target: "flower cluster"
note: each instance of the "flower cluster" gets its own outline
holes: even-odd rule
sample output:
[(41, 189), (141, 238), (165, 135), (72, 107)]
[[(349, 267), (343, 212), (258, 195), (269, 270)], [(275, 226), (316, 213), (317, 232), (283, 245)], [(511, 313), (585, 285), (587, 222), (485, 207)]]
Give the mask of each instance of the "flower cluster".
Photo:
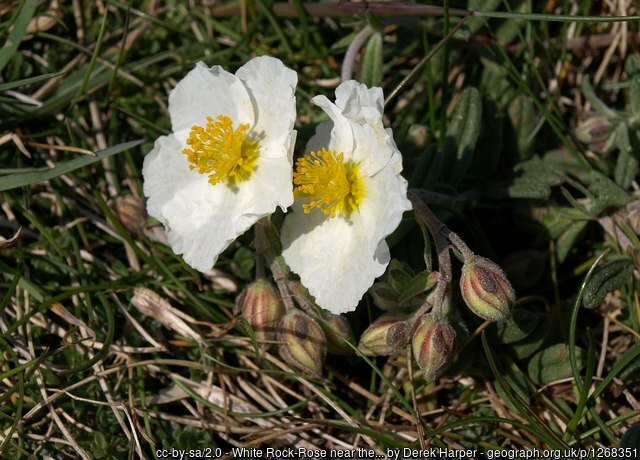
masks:
[(383, 239), (399, 225), (403, 212), (411, 208), (406, 195), (407, 183), (401, 176), (401, 156), (393, 140), (391, 130), (383, 127), (383, 97), (381, 88), (369, 88), (354, 81), (345, 82), (337, 88), (335, 105), (322, 95), (312, 100), (329, 115), (330, 121), (320, 125), (309, 143), (308, 153), (297, 161), (293, 172), (296, 73), (273, 57), (258, 57), (247, 62), (234, 75), (217, 66), (210, 68), (199, 62), (168, 96), (173, 133), (158, 139), (143, 163), (144, 192), (148, 199), (148, 212), (166, 227), (169, 246), (191, 266), (203, 272), (212, 268), (221, 252), (260, 219), (273, 213), (278, 206), (285, 212), (293, 203), (293, 211), (286, 217), (282, 230), (283, 258), (315, 298), (318, 305), (334, 313), (352, 311), (376, 277), (382, 275), (390, 259), (388, 246)]
[[(456, 326), (449, 322), (451, 273), (450, 246), (465, 259), (460, 283), (463, 300), (476, 315), (492, 321), (507, 319), (516, 296), (500, 267), (472, 253), (457, 236), (448, 230), (408, 188), (402, 173), (402, 159), (390, 129), (383, 126), (383, 94), (381, 88), (371, 88), (352, 80), (337, 86), (335, 103), (320, 95), (311, 100), (329, 116), (308, 142), (307, 151), (294, 162), (297, 74), (272, 56), (252, 59), (232, 74), (217, 66), (209, 68), (200, 62), (169, 94), (169, 109), (173, 132), (156, 140), (153, 150), (144, 158), (143, 173), (148, 212), (165, 226), (168, 245), (192, 267), (203, 272), (212, 268), (223, 250), (256, 223), (256, 248), (260, 258), (268, 264), (278, 287), (261, 278), (249, 284), (236, 301), (237, 309), (251, 329), (251, 336), (264, 350), (277, 343), (280, 356), (291, 365), (311, 375), (320, 376), (326, 353), (349, 354), (355, 349), (353, 333), (343, 313), (354, 310), (368, 289), (376, 306), (387, 311), (363, 333), (358, 349), (368, 355), (391, 355), (409, 346), (426, 380), (434, 380), (448, 366), (457, 350)], [(391, 264), (386, 280), (372, 284), (386, 272), (391, 257), (385, 238), (397, 228), (404, 214), (413, 207), (419, 220), (433, 236), (440, 259), (438, 271), (409, 274), (401, 264)], [(286, 215), (279, 231), (268, 218), (279, 206)], [(300, 282), (289, 278), (289, 270), (298, 275)]]

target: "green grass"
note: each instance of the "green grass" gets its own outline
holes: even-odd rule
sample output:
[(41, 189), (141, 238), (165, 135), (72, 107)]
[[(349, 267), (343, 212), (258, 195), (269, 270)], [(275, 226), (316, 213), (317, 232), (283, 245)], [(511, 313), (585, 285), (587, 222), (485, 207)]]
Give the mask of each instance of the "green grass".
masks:
[[(639, 11), (632, 2), (442, 2), (426, 11), (395, 2), (324, 5), (296, 1), (282, 5), (261, 1), (228, 2), (211, 6), (209, 2), (58, 2), (27, 0), (0, 7), (0, 206), (0, 366), (0, 454), (5, 458), (139, 458), (155, 458), (157, 449), (221, 449), (227, 459), (230, 447), (367, 448), (384, 455), (387, 448), (565, 449), (569, 447), (638, 447), (626, 432), (640, 422), (640, 303), (638, 292), (640, 210), (637, 178), (640, 147), (640, 59), (637, 48)], [(166, 99), (170, 90), (199, 60), (234, 71), (255, 55), (273, 55), (298, 72), (296, 153), (302, 153), (322, 114), (309, 100), (318, 93), (332, 98), (344, 67), (356, 78), (382, 87), (387, 98), (385, 118), (403, 155), (404, 175), (414, 187), (426, 189), (430, 208), (477, 253), (503, 265), (518, 294), (512, 322), (496, 325), (482, 323), (465, 308), (457, 288), (460, 264), (454, 261), (453, 304), (463, 347), (444, 377), (428, 384), (405, 349), (391, 357), (328, 356), (322, 377), (308, 378), (291, 368), (275, 351), (258, 348), (234, 310), (235, 298), (255, 277), (257, 259), (252, 231), (242, 236), (222, 254), (213, 272), (197, 273), (163, 243), (163, 228), (144, 212), (141, 164), (156, 138), (171, 131)], [(425, 269), (424, 238), (410, 213), (390, 240), (393, 254), (413, 276)], [(149, 315), (133, 301), (135, 288), (150, 289), (184, 315), (181, 323)], [(367, 294), (356, 312), (346, 316), (358, 337), (381, 312)], [(610, 127), (604, 140), (580, 138), (579, 127), (591, 111), (604, 115)], [(584, 308), (582, 290), (603, 294), (597, 308)], [(366, 27), (372, 29), (360, 48), (353, 40)]]

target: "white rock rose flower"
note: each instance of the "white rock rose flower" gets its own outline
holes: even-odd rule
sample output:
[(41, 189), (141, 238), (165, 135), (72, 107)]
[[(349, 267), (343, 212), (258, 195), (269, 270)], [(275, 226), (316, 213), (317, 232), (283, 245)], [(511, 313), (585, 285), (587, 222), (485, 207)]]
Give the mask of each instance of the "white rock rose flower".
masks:
[(337, 88), (335, 105), (324, 96), (316, 96), (312, 101), (326, 112), (332, 120), (319, 125), (307, 148), (310, 153), (297, 160), (294, 176), (296, 202), (284, 222), (281, 235), (284, 259), (315, 298), (319, 306), (336, 314), (352, 311), (375, 279), (383, 274), (390, 259), (389, 248), (384, 239), (397, 228), (404, 212), (412, 208), (407, 196), (407, 182), (401, 175), (402, 159), (393, 139), (391, 129), (384, 129), (382, 121), (383, 109), (383, 94), (381, 88), (369, 88), (354, 81), (346, 81)]
[(296, 113), (294, 93), (298, 75), (275, 58), (265, 56), (252, 59), (232, 74), (217, 65), (210, 68), (200, 61), (169, 94), (169, 109), (173, 133), (156, 140), (153, 150), (145, 157), (143, 166), (144, 192), (148, 199), (148, 213), (164, 224), (171, 248), (191, 266), (201, 271), (210, 269), (224, 249), (258, 220), (274, 212), (278, 205), (284, 210), (293, 203), (292, 178), (292, 156), (296, 133), (293, 129)]

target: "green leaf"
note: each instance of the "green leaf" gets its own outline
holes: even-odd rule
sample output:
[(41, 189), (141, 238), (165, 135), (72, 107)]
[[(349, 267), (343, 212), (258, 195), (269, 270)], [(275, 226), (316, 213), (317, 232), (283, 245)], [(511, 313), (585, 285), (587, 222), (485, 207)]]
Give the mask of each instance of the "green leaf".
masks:
[(592, 215), (597, 215), (608, 207), (613, 206), (620, 207), (625, 205), (629, 199), (629, 194), (621, 187), (600, 172), (593, 170), (589, 176), (589, 189), (594, 196), (595, 201), (590, 210)]
[(55, 77), (63, 74), (63, 72), (55, 72), (37, 76), (0, 84), (0, 92), (23, 86), (25, 86)]
[(141, 139), (116, 145), (100, 151), (94, 156), (82, 156), (66, 162), (45, 171), (14, 174), (7, 175), (0, 177), (0, 192), (53, 179), (62, 175), (67, 174), (75, 170), (89, 165), (142, 144), (145, 140)]
[[(620, 441), (619, 448), (625, 448), (634, 449), (636, 454), (634, 459), (640, 459), (640, 450), (638, 450), (638, 446), (640, 446), (640, 424), (636, 424), (629, 428), (624, 435)], [(633, 460), (633, 457), (624, 457), (627, 459)]]
[(635, 114), (640, 113), (640, 76), (636, 76), (631, 80), (630, 93), (630, 105), (631, 111)]
[(400, 293), (398, 300), (400, 305), (420, 294), (432, 288), (435, 284), (434, 278), (430, 276), (431, 272), (427, 271), (423, 271), (413, 278), (404, 288)]
[(383, 71), (382, 65), (383, 61), (382, 36), (382, 32), (376, 32), (369, 38), (362, 63), (360, 74), (360, 81), (370, 87), (379, 86), (382, 79)]
[(541, 117), (534, 105), (530, 97), (521, 92), (511, 103), (508, 108), (509, 113), (515, 133), (518, 150), (518, 158), (523, 159), (528, 158), (532, 149), (536, 135), (543, 125), (540, 121)]
[(606, 116), (611, 119), (619, 118), (616, 112), (608, 107), (604, 102), (597, 97), (593, 88), (588, 78), (585, 78), (582, 87), (582, 91), (585, 97), (596, 111)]
[(557, 239), (556, 246), (558, 262), (562, 263), (565, 260), (574, 244), (586, 226), (587, 222), (585, 221), (578, 221), (571, 224), (567, 230)]
[[(545, 384), (573, 376), (571, 365), (569, 359), (569, 348), (567, 344), (562, 343), (553, 345), (539, 352), (531, 358), (528, 367), (528, 371), (531, 378), (536, 384)], [(586, 353), (583, 349), (576, 347), (576, 355), (578, 367), (581, 369), (585, 365), (586, 359)]]
[(632, 78), (640, 74), (640, 56), (633, 55), (629, 55), (625, 62), (625, 71), (629, 78)]
[(542, 315), (520, 308), (514, 308), (512, 312), (512, 316), (507, 322), (499, 322), (495, 324), (495, 329), (489, 332), (491, 338), (497, 338), (499, 342), (507, 344), (522, 341), (534, 331), (540, 322)]
[(586, 226), (587, 222), (585, 221), (578, 221), (571, 224), (567, 230), (558, 238), (556, 244), (558, 261), (561, 263), (565, 260), (574, 244)]
[(616, 131), (616, 145), (619, 150), (619, 154), (615, 170), (614, 176), (616, 183), (625, 189), (627, 189), (636, 176), (639, 169), (637, 149), (640, 148), (640, 143), (637, 138), (637, 132), (630, 133), (627, 123), (620, 123)]
[(606, 263), (596, 269), (585, 287), (583, 297), (583, 307), (591, 309), (598, 307), (602, 302), (606, 294), (621, 287), (632, 278), (633, 271), (633, 265), (631, 261), (627, 259), (617, 259)]
[(510, 349), (516, 359), (526, 359), (537, 351), (538, 351), (548, 336), (551, 326), (549, 318), (545, 315), (540, 315), (538, 324), (532, 332), (525, 338), (512, 344)]
[(567, 231), (574, 222), (585, 220), (590, 218), (590, 216), (586, 215), (580, 210), (565, 206), (550, 206), (547, 211), (541, 217), (540, 222), (545, 228), (551, 238), (557, 238)]
[(549, 186), (535, 179), (525, 178), (516, 178), (512, 185), (507, 186), (497, 190), (496, 195), (497, 198), (502, 198), (506, 197), (510, 198), (531, 199), (540, 199), (544, 200), (548, 199), (551, 193), (551, 190)]
[(26, 0), (22, 5), (20, 12), (4, 45), (0, 50), (0, 71), (2, 71), (17, 50), (22, 38), (26, 31), (29, 22), (34, 15), (37, 4), (37, 0)]
[(640, 56), (629, 55), (625, 62), (625, 70), (630, 81), (630, 106), (632, 113), (636, 114), (640, 113)]
[(398, 293), (402, 292), (411, 282), (413, 278), (411, 273), (410, 275), (403, 267), (399, 268), (390, 267), (388, 271), (388, 282), (391, 287)]
[(475, 152), (475, 147), (480, 131), (482, 112), (482, 101), (480, 93), (475, 87), (469, 87), (462, 92), (451, 119), (448, 124), (444, 152), (444, 158), (450, 172), (446, 183), (454, 185), (460, 182), (470, 165)]
[(551, 187), (559, 185), (565, 180), (564, 173), (555, 165), (543, 160), (541, 160), (538, 156), (514, 166), (514, 171), (517, 175), (510, 184), (500, 186), (491, 192), (491, 196), (497, 198), (502, 198), (506, 197), (513, 198), (544, 199), (548, 199), (551, 193)]

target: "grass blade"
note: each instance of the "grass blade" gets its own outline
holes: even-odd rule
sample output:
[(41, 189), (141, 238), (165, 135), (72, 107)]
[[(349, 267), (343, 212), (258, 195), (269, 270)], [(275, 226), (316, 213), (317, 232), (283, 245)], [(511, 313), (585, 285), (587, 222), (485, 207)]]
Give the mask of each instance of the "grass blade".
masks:
[(37, 4), (37, 0), (26, 0), (23, 4), (18, 17), (4, 45), (0, 51), (0, 71), (2, 71), (17, 50), (22, 38), (26, 31), (28, 25), (35, 12)]
[(94, 156), (84, 156), (68, 161), (46, 171), (7, 175), (0, 178), (0, 192), (38, 183), (56, 178), (62, 175), (67, 174), (75, 170), (92, 164), (106, 158), (137, 146), (143, 143), (143, 139), (131, 141), (116, 145), (100, 151)]

